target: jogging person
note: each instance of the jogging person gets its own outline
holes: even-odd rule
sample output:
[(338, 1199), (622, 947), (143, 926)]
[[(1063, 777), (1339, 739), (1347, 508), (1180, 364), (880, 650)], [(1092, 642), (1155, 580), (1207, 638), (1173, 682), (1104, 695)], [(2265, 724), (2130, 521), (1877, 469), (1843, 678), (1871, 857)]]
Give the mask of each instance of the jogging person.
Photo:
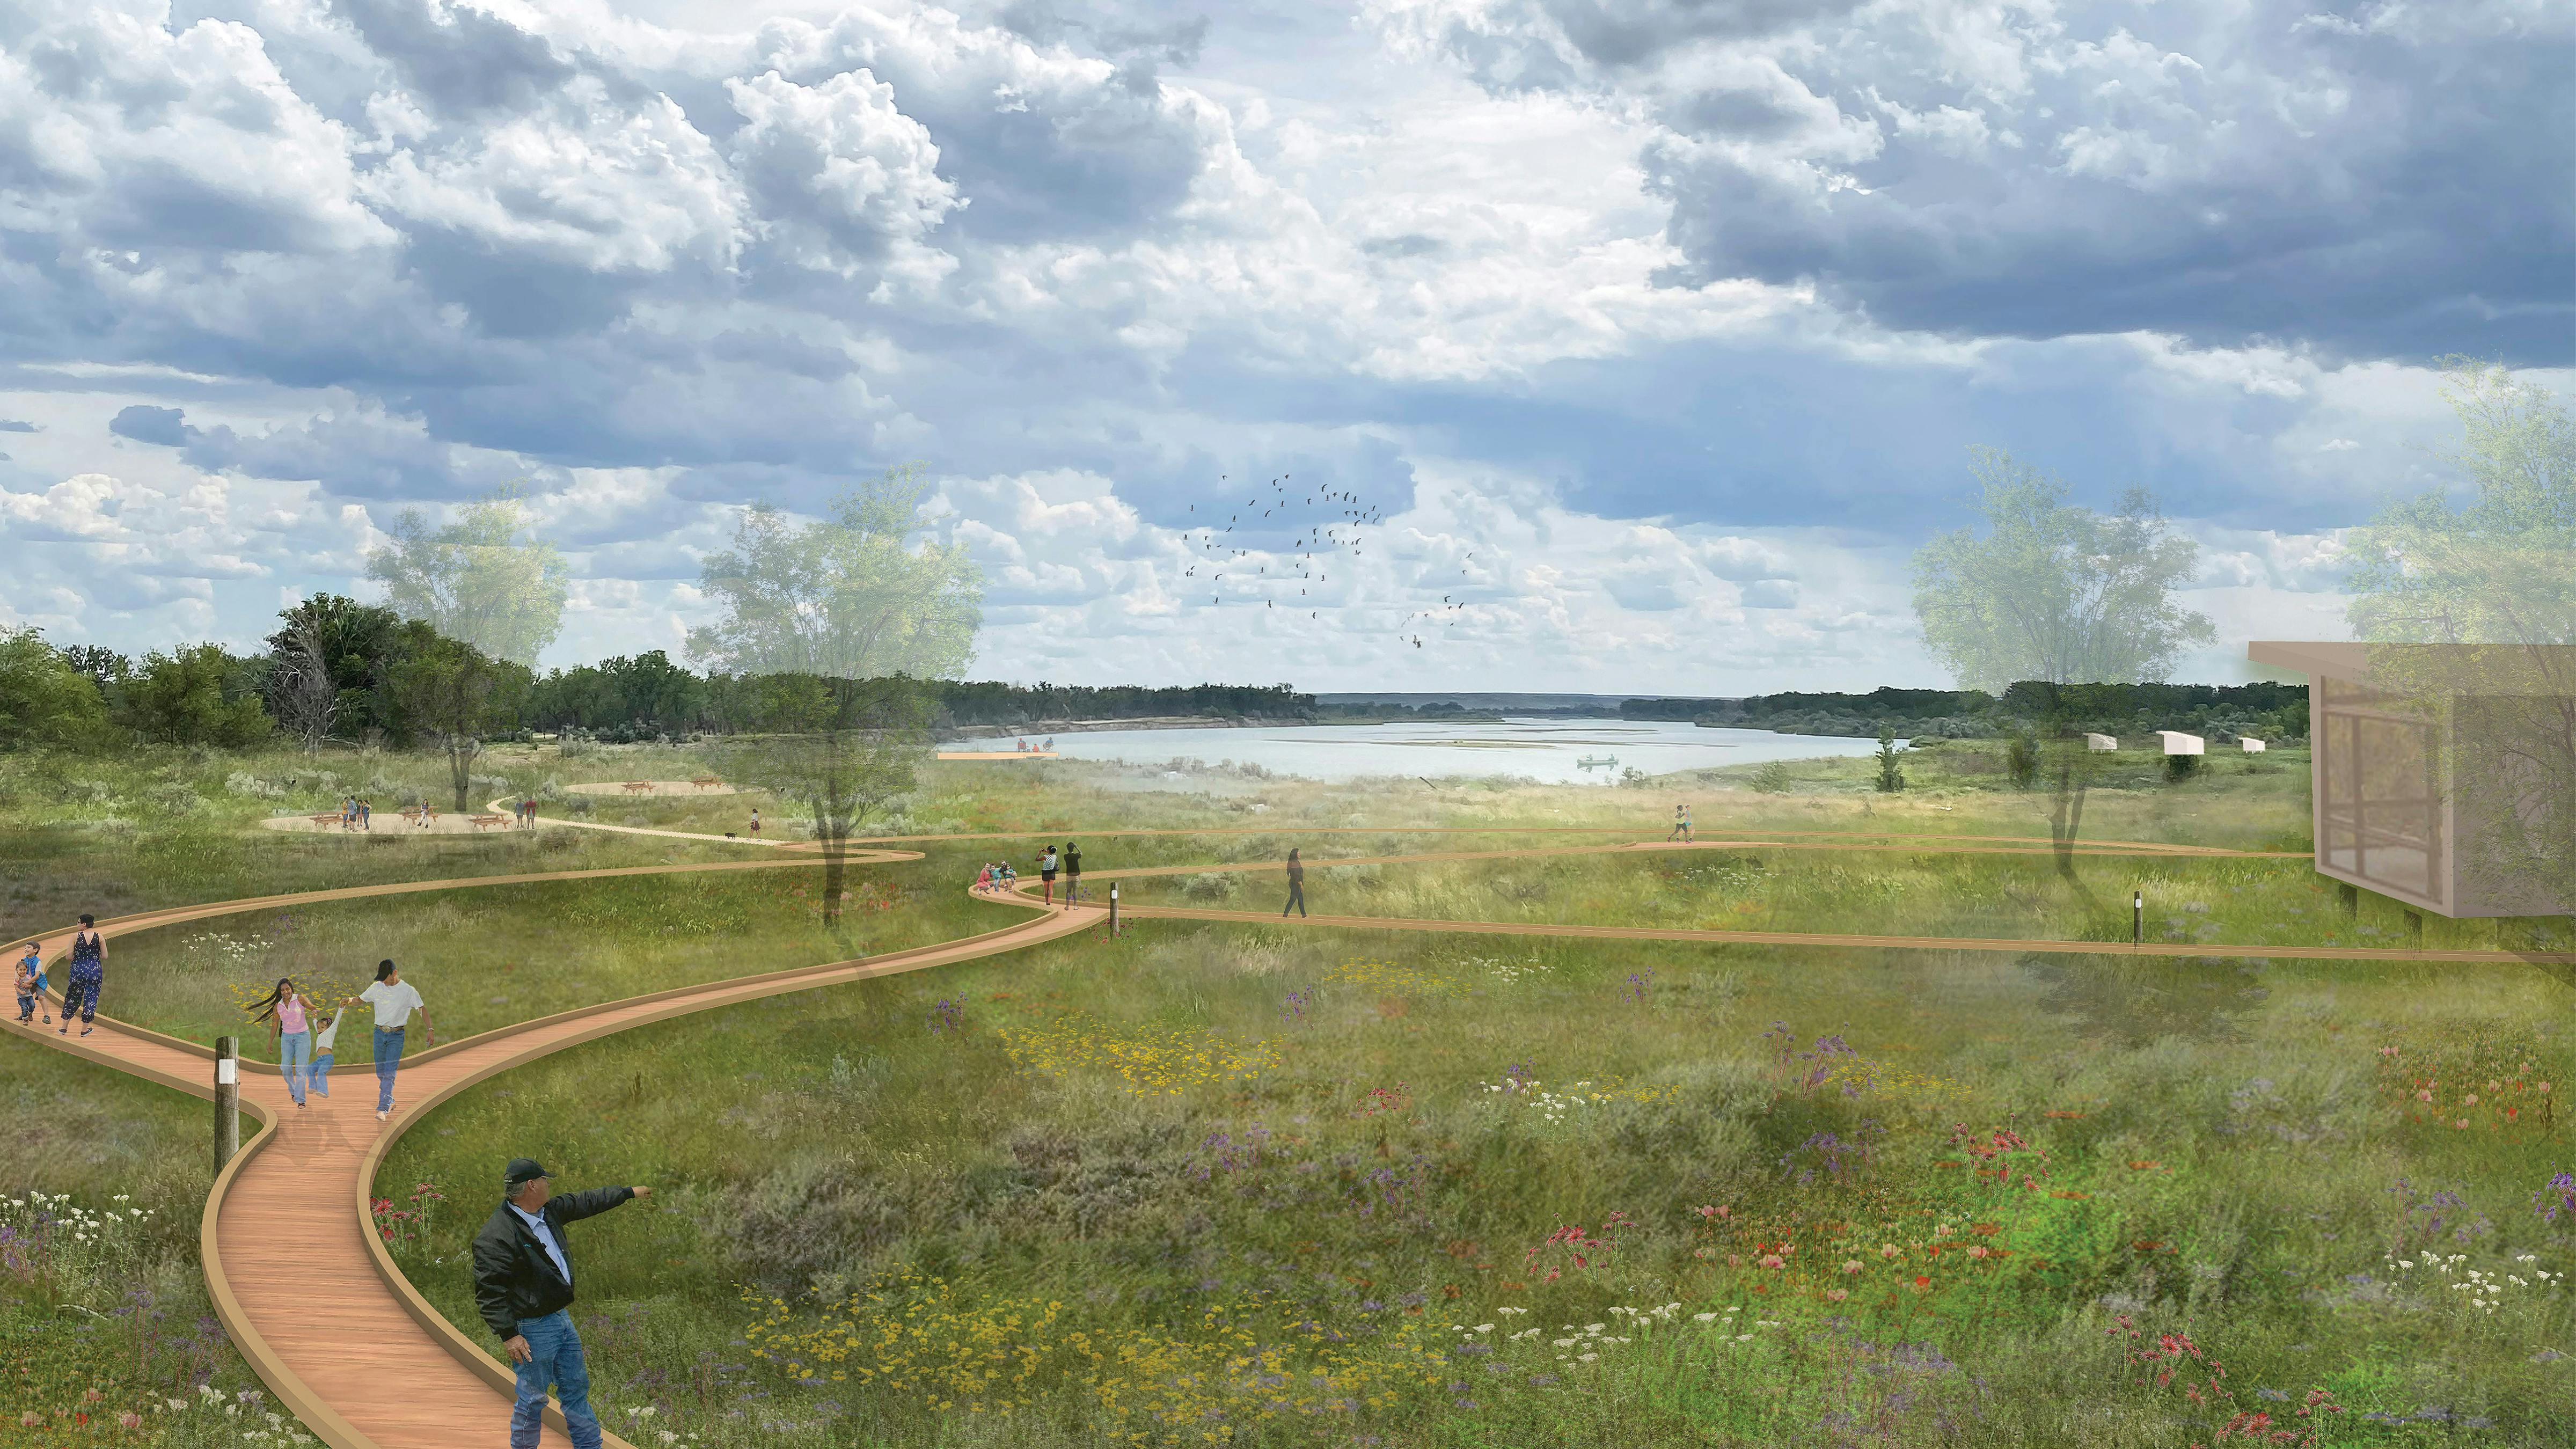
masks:
[(1671, 841), (1678, 840), (1688, 844), (1692, 839), (1692, 828), (1689, 804), (1684, 803), (1675, 805), (1674, 814), (1674, 825), (1667, 839)]
[(1071, 907), (1078, 898), (1082, 869), (1080, 852), (1074, 843), (1068, 842), (1065, 847), (1063, 867), (1067, 886), (1067, 906)]
[(92, 1035), (105, 964), (103, 937), (95, 928), (95, 916), (84, 912), (71, 944), (71, 957), (63, 1001), (63, 1014), (57, 1034), (68, 1034), (76, 1011), (81, 1016), (82, 1036)]
[(477, 1307), (488, 1327), (501, 1339), (517, 1378), (508, 1440), (513, 1449), (538, 1449), (549, 1382), (555, 1387), (574, 1449), (601, 1449), (602, 1429), (588, 1399), (589, 1381), (582, 1344), (568, 1310), (574, 1299), (575, 1272), (565, 1228), (571, 1222), (598, 1215), (651, 1193), (647, 1186), (614, 1186), (555, 1197), (546, 1170), (533, 1159), (517, 1158), (504, 1168), (503, 1199), (474, 1238), (471, 1251)]
[(422, 1019), (426, 1044), (435, 1045), (434, 1034), (420, 992), (402, 979), (394, 961), (380, 961), (375, 982), (361, 992), (359, 998), (374, 1007), (375, 1025), (373, 1037), (374, 1061), (379, 1083), (378, 1121), (386, 1120), (393, 1106), (395, 1082), (404, 1045), (408, 1018), (416, 1011)]
[(1283, 919), (1287, 916), (1289, 909), (1293, 907), (1302, 919), (1308, 915), (1303, 898), (1303, 888), (1305, 872), (1298, 848), (1292, 848), (1287, 857), (1286, 870), (1289, 888), (1288, 902), (1283, 906), (1282, 915)]

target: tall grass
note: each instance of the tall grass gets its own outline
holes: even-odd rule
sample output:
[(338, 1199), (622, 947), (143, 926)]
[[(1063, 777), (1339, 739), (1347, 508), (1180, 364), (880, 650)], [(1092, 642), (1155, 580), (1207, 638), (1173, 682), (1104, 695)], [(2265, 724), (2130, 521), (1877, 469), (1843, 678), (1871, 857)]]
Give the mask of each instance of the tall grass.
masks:
[[(2531, 969), (2185, 965), (2154, 974), (2120, 960), (1801, 952), (1304, 932), (1151, 922), (1127, 940), (1074, 940), (1002, 960), (720, 1012), (577, 1049), (466, 1096), (402, 1143), (387, 1179), (478, 1186), (515, 1152), (563, 1160), (568, 1182), (658, 1181), (668, 1195), (584, 1227), (585, 1312), (615, 1327), (600, 1359), (616, 1408), (711, 1432), (750, 1414), (780, 1443), (959, 1443), (962, 1411), (1014, 1424), (994, 1442), (1188, 1441), (1219, 1427), (1241, 1442), (1304, 1442), (1319, 1425), (1402, 1443), (2176, 1443), (2331, 1394), (2335, 1443), (2402, 1442), (2375, 1414), (2424, 1418), (2469, 1442), (2546, 1443), (2561, 1403), (2546, 1354), (2572, 1326), (2564, 1293), (2534, 1288), (2486, 1316), (2392, 1265), (2435, 1239), (2480, 1266), (2567, 1267), (2569, 1235), (2530, 1206), (2563, 1151), (2554, 1119), (2411, 1120), (2406, 1066), (2509, 1041), (2527, 1106), (2572, 1063), (2555, 1029), (2565, 990)], [(2180, 1332), (2226, 1364), (2224, 1402), (2138, 1384), (2138, 1350)], [(921, 1350), (929, 1339), (1042, 1347), (1025, 1377), (992, 1381)], [(464, 1275), (426, 1244), (414, 1277), (471, 1332)], [(1047, 1312), (1042, 1336), (999, 1326)]]

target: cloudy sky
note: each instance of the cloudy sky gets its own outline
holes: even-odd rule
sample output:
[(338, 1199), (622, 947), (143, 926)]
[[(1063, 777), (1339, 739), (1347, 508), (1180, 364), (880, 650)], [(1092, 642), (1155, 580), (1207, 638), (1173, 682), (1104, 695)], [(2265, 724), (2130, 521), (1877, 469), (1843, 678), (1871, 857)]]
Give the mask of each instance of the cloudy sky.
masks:
[[(1912, 632), (1905, 562), (1926, 535), (1969, 520), (1971, 444), (2002, 446), (2101, 505), (2142, 482), (2207, 550), (2194, 596), (2227, 640), (2185, 676), (2227, 679), (2245, 638), (2340, 633), (2336, 536), (2390, 496), (2435, 485), (2452, 428), (2431, 364), (2463, 352), (2576, 386), (2576, 10), (2551, 0), (2190, 0), (2089, 4), (1971, 0), (1010, 0), (946, 10), (824, 0), (0, 0), (0, 615), (132, 651), (208, 636), (244, 646), (307, 591), (366, 592), (363, 557), (406, 506), (436, 512), (519, 479), (578, 577), (556, 664), (682, 644), (701, 558), (752, 500), (810, 512), (857, 477), (916, 460), (990, 578), (977, 678), (1720, 693), (1943, 682)], [(1243, 525), (1218, 579), (1188, 530), (1286, 474), (1284, 512)], [(1295, 538), (1340, 508), (1343, 493), (1383, 517), (1292, 582)]]

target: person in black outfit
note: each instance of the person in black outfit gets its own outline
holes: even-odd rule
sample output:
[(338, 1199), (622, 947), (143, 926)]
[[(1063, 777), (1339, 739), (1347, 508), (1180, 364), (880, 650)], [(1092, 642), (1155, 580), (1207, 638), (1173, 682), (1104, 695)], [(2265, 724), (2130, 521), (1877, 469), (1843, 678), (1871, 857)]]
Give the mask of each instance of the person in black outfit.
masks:
[(1288, 903), (1283, 906), (1282, 917), (1286, 917), (1290, 908), (1294, 908), (1302, 919), (1308, 915), (1303, 898), (1304, 869), (1298, 848), (1292, 848), (1287, 858), (1286, 869), (1289, 886)]
[(647, 1186), (614, 1186), (554, 1197), (547, 1172), (534, 1159), (518, 1158), (505, 1168), (504, 1199), (472, 1242), (476, 1302), (485, 1322), (503, 1342), (518, 1377), (509, 1439), (512, 1449), (538, 1449), (548, 1383), (555, 1384), (574, 1449), (600, 1449), (603, 1433), (588, 1400), (588, 1379), (582, 1346), (568, 1310), (574, 1298), (574, 1272), (564, 1226), (651, 1194)]
[(1066, 904), (1070, 907), (1078, 898), (1082, 871), (1081, 856), (1077, 846), (1068, 841), (1063, 854), (1063, 867), (1066, 880)]

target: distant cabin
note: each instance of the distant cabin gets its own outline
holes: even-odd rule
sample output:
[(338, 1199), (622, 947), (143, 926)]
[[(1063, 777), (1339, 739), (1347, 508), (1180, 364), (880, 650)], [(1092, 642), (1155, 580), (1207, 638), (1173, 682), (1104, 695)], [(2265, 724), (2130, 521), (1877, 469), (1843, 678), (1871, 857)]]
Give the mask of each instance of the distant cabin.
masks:
[(2169, 730), (2152, 731), (2161, 741), (2164, 754), (2168, 756), (2205, 755), (2206, 742), (2203, 737), (2182, 732)]
[(2086, 733), (2085, 739), (2088, 752), (2115, 752), (2118, 747), (2117, 739), (2113, 736), (2095, 733)]
[(2261, 753), (2266, 751), (2266, 742), (2260, 739), (2248, 737), (2240, 737), (2239, 743), (2244, 753)]

